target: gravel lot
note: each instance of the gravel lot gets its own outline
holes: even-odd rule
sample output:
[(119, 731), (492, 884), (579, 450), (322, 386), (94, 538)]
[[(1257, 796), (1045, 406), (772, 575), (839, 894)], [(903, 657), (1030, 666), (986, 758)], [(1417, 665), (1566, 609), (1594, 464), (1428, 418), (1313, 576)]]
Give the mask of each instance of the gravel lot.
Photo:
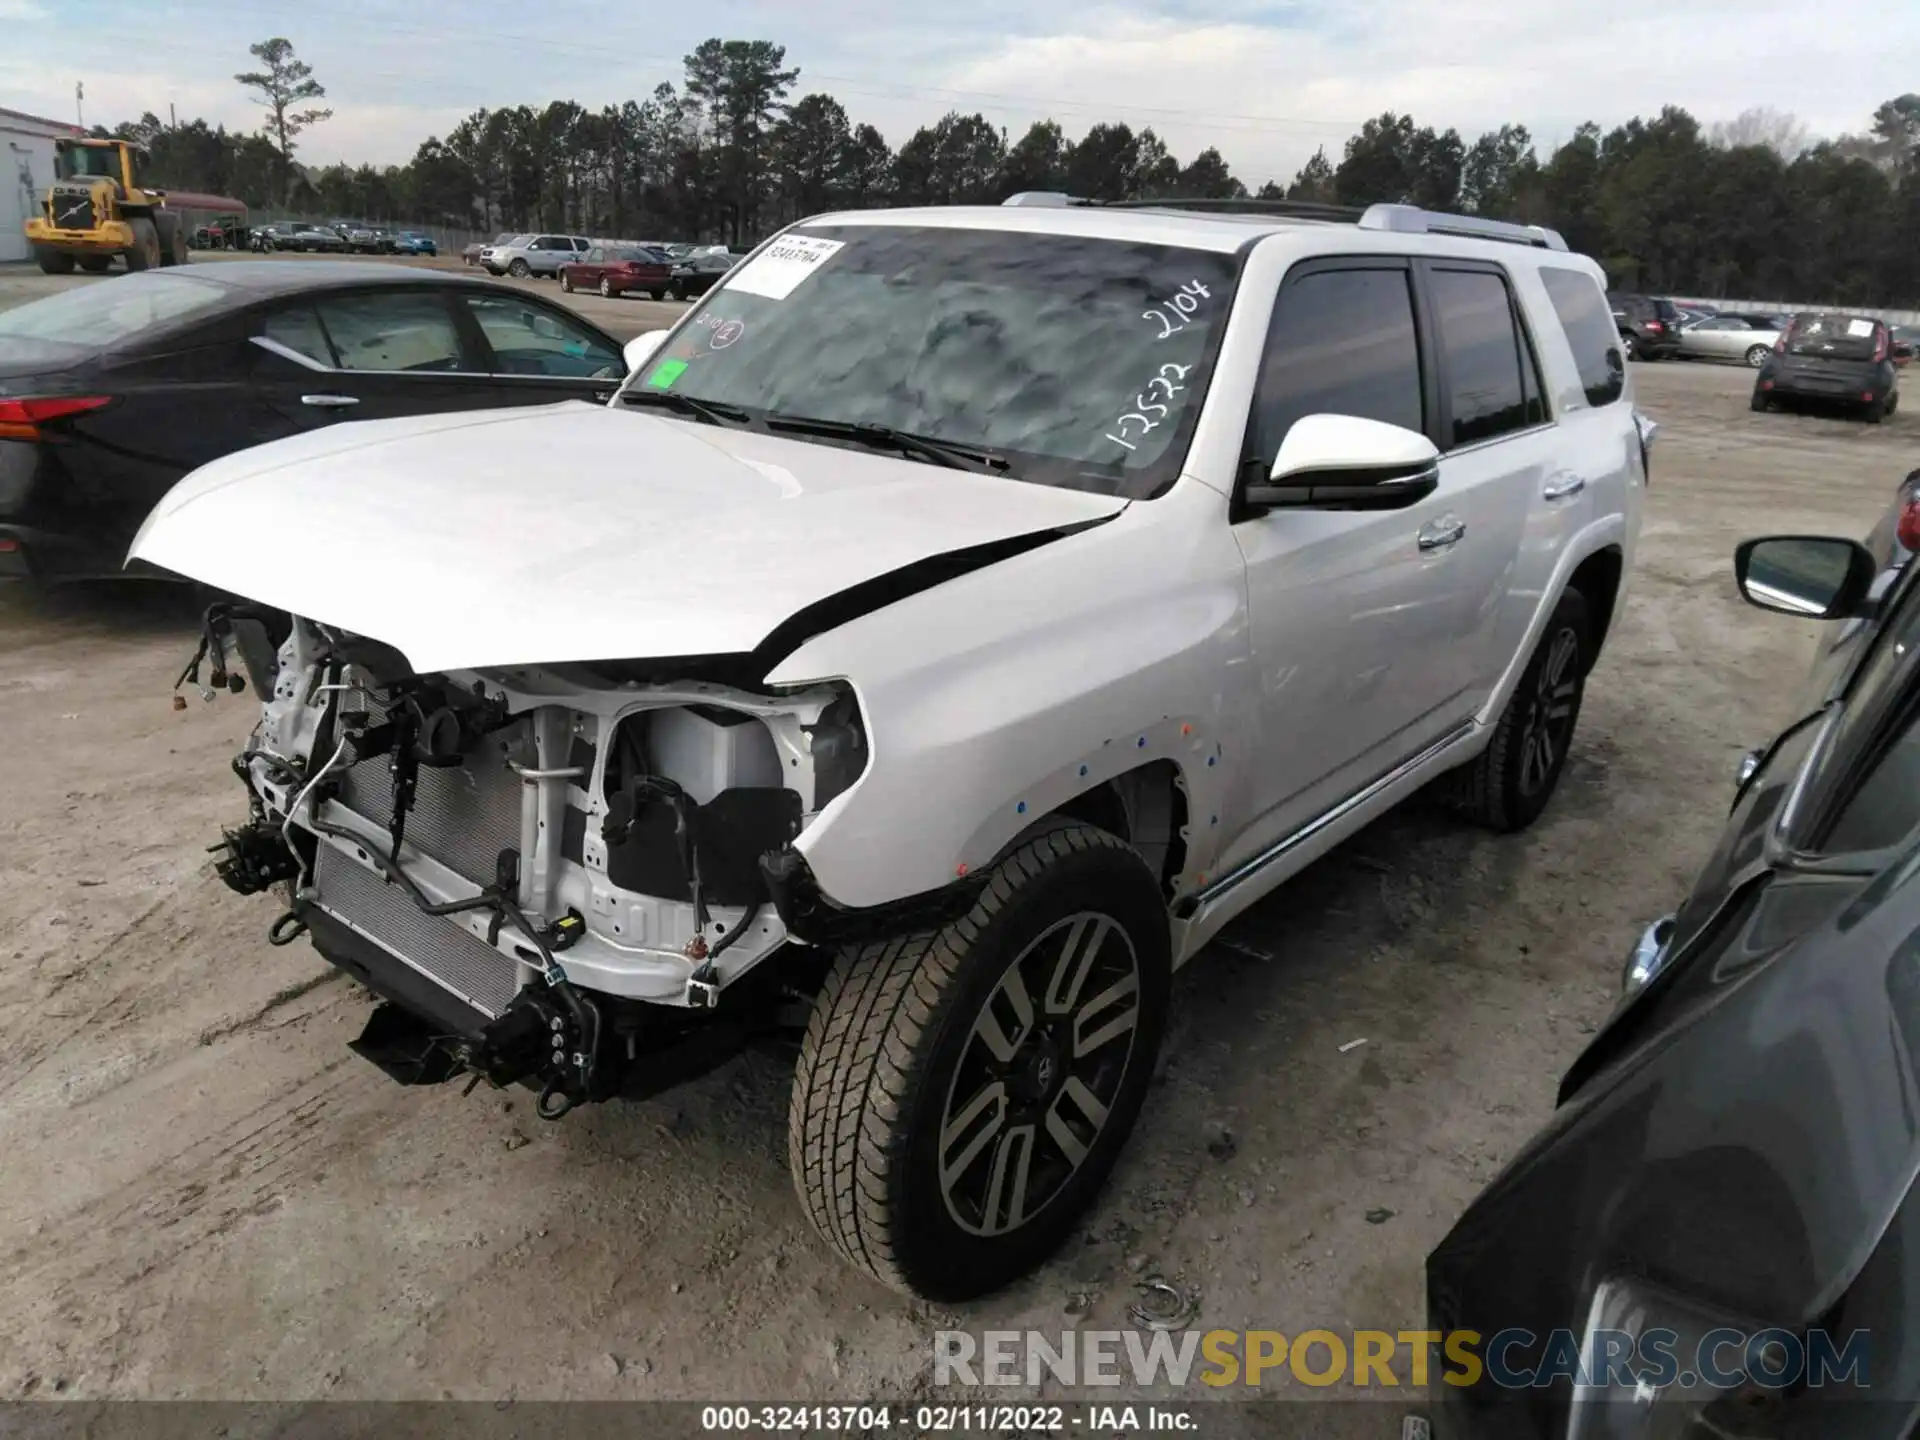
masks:
[[(1201, 1327), (1420, 1327), (1423, 1255), (1549, 1109), (1555, 1079), (1610, 1007), (1620, 960), (1642, 922), (1675, 902), (1718, 831), (1739, 752), (1771, 735), (1805, 666), (1813, 628), (1741, 606), (1729, 578), (1734, 542), (1759, 530), (1864, 533), (1914, 463), (1914, 414), (1882, 426), (1747, 412), (1749, 371), (1662, 363), (1636, 369), (1641, 405), (1664, 424), (1631, 601), (1594, 678), (1561, 793), (1530, 835), (1492, 839), (1415, 808), (1380, 822), (1248, 915), (1178, 979), (1167, 1063), (1132, 1144), (1084, 1234), (1028, 1283), (961, 1312), (929, 1311), (853, 1277), (815, 1243), (791, 1194), (785, 1166), (786, 1068), (757, 1053), (665, 1098), (539, 1123), (525, 1094), (400, 1089), (346, 1050), (370, 1003), (309, 951), (264, 943), (275, 901), (234, 897), (212, 876), (203, 850), (243, 809), (227, 762), (251, 723), (252, 697), (171, 710), (168, 690), (192, 645), (186, 605), (139, 585), (54, 595), (0, 586), (0, 775), (6, 818), (0, 881), (0, 1298), (12, 1341), (0, 1353), (0, 1397), (894, 1398), (924, 1391), (930, 1330), (1084, 1326), (1119, 1327), (1142, 1274), (1176, 1276), (1199, 1290)], [(594, 298), (580, 309), (631, 334), (673, 308)], [(47, 288), (39, 275), (0, 275), (0, 306)]]

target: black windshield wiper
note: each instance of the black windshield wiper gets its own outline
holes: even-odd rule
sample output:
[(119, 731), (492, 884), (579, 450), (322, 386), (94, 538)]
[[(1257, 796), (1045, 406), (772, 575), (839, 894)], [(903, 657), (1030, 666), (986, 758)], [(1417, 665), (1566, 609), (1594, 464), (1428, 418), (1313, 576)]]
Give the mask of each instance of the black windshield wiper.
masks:
[(711, 424), (745, 423), (750, 419), (748, 411), (723, 402), (707, 401), (676, 391), (644, 388), (621, 392), (622, 403), (630, 405), (652, 405), (671, 409)]
[(989, 451), (958, 445), (899, 430), (883, 424), (791, 415), (774, 412), (765, 417), (767, 428), (773, 431), (815, 435), (848, 440), (873, 448), (889, 449), (942, 466), (982, 473), (997, 473), (1009, 469), (1009, 461)]

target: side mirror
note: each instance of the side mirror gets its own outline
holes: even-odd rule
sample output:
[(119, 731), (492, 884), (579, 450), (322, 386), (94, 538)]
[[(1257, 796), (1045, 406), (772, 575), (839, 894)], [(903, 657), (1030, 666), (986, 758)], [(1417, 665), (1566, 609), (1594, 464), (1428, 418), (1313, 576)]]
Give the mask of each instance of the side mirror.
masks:
[(1439, 451), (1426, 436), (1388, 423), (1338, 414), (1313, 414), (1298, 419), (1286, 435), (1266, 482), (1245, 487), (1246, 503), (1261, 507), (1317, 507), (1351, 509), (1398, 509), (1415, 503), (1437, 489)]
[(1743, 598), (1761, 609), (1807, 618), (1838, 619), (1868, 614), (1873, 608), (1867, 599), (1877, 570), (1873, 558), (1863, 545), (1850, 539), (1808, 536), (1775, 536), (1745, 541), (1735, 549), (1735, 576)]
[(623, 348), (623, 357), (629, 376), (637, 371), (652, 355), (664, 340), (668, 332), (663, 329), (643, 333), (628, 341)]

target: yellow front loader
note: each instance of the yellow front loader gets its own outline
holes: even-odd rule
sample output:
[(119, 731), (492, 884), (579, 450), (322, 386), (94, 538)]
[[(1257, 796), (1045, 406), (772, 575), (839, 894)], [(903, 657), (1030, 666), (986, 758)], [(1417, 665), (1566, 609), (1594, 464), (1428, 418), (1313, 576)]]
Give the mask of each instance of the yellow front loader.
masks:
[(188, 239), (182, 217), (165, 209), (165, 191), (142, 186), (139, 170), (146, 153), (136, 144), (121, 140), (75, 139), (56, 143), (54, 181), (44, 197), (38, 214), (26, 222), (26, 234), (41, 269), (50, 274), (69, 274), (75, 267), (94, 272), (106, 271), (115, 257), (123, 257), (130, 271), (188, 262)]

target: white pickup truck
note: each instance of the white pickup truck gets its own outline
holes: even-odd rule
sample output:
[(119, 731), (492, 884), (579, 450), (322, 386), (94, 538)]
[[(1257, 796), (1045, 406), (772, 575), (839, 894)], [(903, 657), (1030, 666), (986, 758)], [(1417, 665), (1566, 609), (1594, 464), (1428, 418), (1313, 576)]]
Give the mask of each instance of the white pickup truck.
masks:
[(209, 611), (210, 662), (252, 676), (264, 713), (236, 767), (252, 807), (219, 863), (236, 889), (285, 892), (276, 940), (300, 934), (384, 998), (355, 1047), (402, 1080), (471, 1076), (537, 1088), (541, 1114), (658, 1089), (783, 1026), (804, 1033), (791, 1110), (791, 1165), (807, 1214), (844, 1256), (887, 1284), (941, 1299), (987, 1291), (1034, 1265), (1090, 1202), (1139, 1112), (1166, 1022), (1170, 975), (1235, 915), (1387, 808), (1436, 781), (1471, 820), (1518, 831), (1548, 804), (1632, 562), (1653, 427), (1637, 415), (1599, 269), (1545, 230), (1390, 206), (1227, 213), (1031, 196), (1005, 207), (840, 213), (802, 221), (759, 248), (672, 328), (629, 345), (630, 376), (614, 402), (352, 423), (224, 458), (183, 480), (149, 518), (131, 553), (245, 600)]

